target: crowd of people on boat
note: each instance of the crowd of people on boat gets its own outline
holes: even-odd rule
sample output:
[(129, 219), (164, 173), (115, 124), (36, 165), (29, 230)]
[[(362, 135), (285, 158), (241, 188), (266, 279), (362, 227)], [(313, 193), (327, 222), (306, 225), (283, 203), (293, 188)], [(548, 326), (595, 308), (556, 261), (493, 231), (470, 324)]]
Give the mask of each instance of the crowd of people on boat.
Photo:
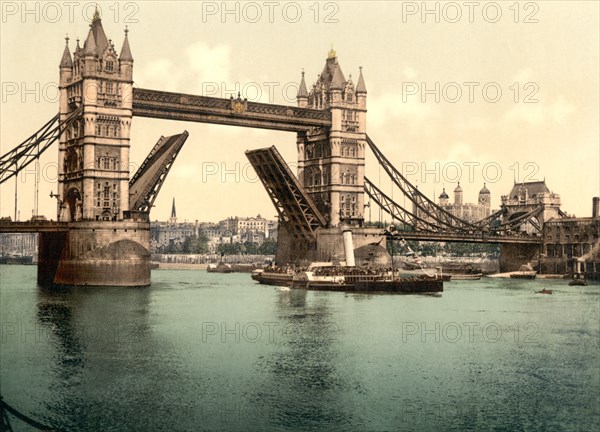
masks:
[(281, 266), (275, 265), (274, 263), (266, 267), (264, 271), (269, 273), (286, 274), (293, 274), (297, 270), (294, 266), (290, 265)]
[(313, 274), (320, 276), (331, 276), (342, 275), (346, 276), (355, 275), (371, 275), (375, 276), (382, 275), (382, 276), (391, 273), (392, 268), (382, 268), (360, 267), (334, 266), (325, 266), (321, 267), (317, 267), (313, 269)]

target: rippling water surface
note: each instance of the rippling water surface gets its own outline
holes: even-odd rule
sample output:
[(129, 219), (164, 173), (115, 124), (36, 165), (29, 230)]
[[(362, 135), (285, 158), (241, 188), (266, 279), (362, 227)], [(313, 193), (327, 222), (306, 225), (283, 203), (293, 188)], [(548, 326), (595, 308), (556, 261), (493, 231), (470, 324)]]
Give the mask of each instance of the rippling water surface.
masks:
[[(151, 288), (81, 288), (50, 292), (36, 287), (34, 266), (0, 266), (0, 306), (2, 330), (0, 372), (2, 397), (12, 406), (42, 422), (64, 431), (174, 431), (229, 430), (252, 431), (316, 430), (373, 431), (386, 430), (454, 430), (458, 431), (505, 430), (600, 430), (600, 286), (568, 287), (565, 281), (525, 281), (492, 279), (447, 283), (441, 296), (397, 295), (364, 295), (279, 289), (255, 284), (248, 274), (211, 274), (198, 270), (154, 270)], [(31, 430), (12, 417), (14, 430)], [(534, 293), (542, 288), (555, 290), (553, 296)]]

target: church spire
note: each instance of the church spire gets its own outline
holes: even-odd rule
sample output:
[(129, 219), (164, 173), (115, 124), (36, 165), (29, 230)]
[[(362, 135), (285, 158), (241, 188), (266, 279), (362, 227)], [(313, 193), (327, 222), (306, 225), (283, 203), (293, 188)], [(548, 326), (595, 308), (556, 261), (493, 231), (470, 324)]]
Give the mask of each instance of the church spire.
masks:
[(130, 46), (128, 40), (128, 31), (129, 31), (126, 27), (125, 32), (125, 36), (123, 44), (120, 55), (119, 57), (120, 61), (126, 61), (133, 62), (133, 58), (131, 53)]
[(60, 68), (72, 68), (73, 64), (71, 54), (69, 48), (69, 44), (68, 46), (69, 39), (68, 34), (66, 38), (65, 37), (66, 42), (65, 47), (61, 61), (60, 66)]
[(171, 215), (169, 219), (168, 218), (168, 223), (171, 224), (176, 224), (177, 222), (176, 210), (175, 203), (175, 199), (173, 196)]

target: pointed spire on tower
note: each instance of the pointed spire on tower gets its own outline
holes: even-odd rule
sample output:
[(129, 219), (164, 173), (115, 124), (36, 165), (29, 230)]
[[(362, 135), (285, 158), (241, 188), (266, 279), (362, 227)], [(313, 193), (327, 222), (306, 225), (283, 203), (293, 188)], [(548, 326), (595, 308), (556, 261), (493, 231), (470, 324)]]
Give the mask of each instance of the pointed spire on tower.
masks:
[(345, 79), (344, 79), (343, 75), (339, 66), (336, 61), (334, 68), (330, 89), (342, 89), (344, 84)]
[(131, 53), (130, 46), (128, 40), (128, 34), (129, 30), (126, 26), (124, 33), (125, 31), (125, 36), (124, 40), (119, 59), (122, 61), (126, 61), (133, 62), (133, 58)]
[(367, 92), (366, 87), (363, 76), (362, 71), (362, 67), (363, 66), (359, 67), (360, 72), (358, 81), (356, 89), (356, 93), (362, 93), (366, 94)]
[(92, 21), (90, 25), (94, 36), (96, 47), (96, 51), (98, 55), (102, 56), (109, 43), (105, 33), (103, 29), (102, 23), (99, 12), (97, 6), (96, 7)]
[(297, 98), (301, 98), (302, 97), (306, 98), (309, 96), (308, 93), (305, 81), (305, 73), (303, 69), (302, 74), (302, 76), (298, 92), (297, 97)]
[(89, 30), (88, 36), (84, 44), (84, 55), (95, 55), (97, 54), (97, 50), (96, 43), (92, 27), (90, 27), (90, 32)]
[(60, 68), (72, 68), (73, 64), (71, 54), (70, 52), (68, 42), (69, 44), (69, 39), (68, 34), (65, 39), (66, 41), (65, 49), (64, 50), (60, 65)]
[(98, 5), (96, 4), (95, 6), (95, 10), (93, 18), (92, 22), (93, 21), (100, 20), (100, 15), (98, 9)]

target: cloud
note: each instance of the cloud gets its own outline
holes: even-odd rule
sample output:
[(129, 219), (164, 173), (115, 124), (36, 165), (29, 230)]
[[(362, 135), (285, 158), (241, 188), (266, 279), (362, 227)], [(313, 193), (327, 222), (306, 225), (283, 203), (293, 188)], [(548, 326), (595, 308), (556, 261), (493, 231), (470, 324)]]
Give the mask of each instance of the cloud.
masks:
[(231, 50), (229, 46), (225, 45), (217, 45), (213, 47), (208, 46), (205, 42), (197, 42), (185, 48), (185, 57), (197, 83), (201, 85), (205, 82), (226, 83), (230, 82), (231, 74)]
[(478, 131), (489, 129), (488, 128), (490, 124), (489, 121), (483, 118), (478, 116), (473, 116), (475, 117), (470, 117), (464, 120), (460, 119), (455, 125), (455, 129), (462, 131), (469, 131), (473, 130)]
[(407, 119), (421, 123), (432, 117), (436, 117), (438, 113), (437, 109), (434, 109), (431, 104), (422, 103), (418, 97), (407, 97), (404, 103), (400, 94), (387, 94), (383, 96), (372, 98), (368, 101), (369, 116), (368, 120), (371, 127), (377, 128), (381, 127), (387, 123), (399, 119)]
[(532, 77), (534, 76), (534, 72), (530, 67), (526, 67), (522, 69), (515, 75), (515, 81), (521, 83), (532, 81)]
[(417, 71), (412, 68), (407, 66), (403, 70), (404, 76), (408, 79), (414, 79), (416, 78), (418, 74)]
[(564, 99), (561, 95), (556, 102), (549, 107), (549, 112), (550, 116), (554, 121), (562, 123), (569, 115), (575, 111), (575, 107), (564, 100)]
[(562, 123), (575, 111), (575, 107), (567, 101), (560, 95), (557, 100), (550, 104), (545, 105), (541, 103), (531, 104), (519, 103), (505, 114), (505, 119), (509, 121), (524, 121), (529, 124), (535, 126), (556, 123)]
[(180, 81), (179, 76), (181, 72), (177, 70), (173, 62), (167, 58), (159, 58), (150, 62), (140, 70), (135, 72), (135, 83), (145, 88), (172, 90), (177, 89), (178, 82)]
[(231, 63), (230, 46), (223, 45), (210, 46), (203, 42), (197, 42), (187, 46), (184, 50), (185, 55), (178, 59), (177, 64), (169, 58), (165, 57), (157, 58), (135, 72), (136, 83), (142, 87), (198, 94), (202, 94), (206, 91), (216, 92), (213, 96), (224, 97), (224, 91), (233, 91), (236, 87), (235, 83), (231, 83)]

